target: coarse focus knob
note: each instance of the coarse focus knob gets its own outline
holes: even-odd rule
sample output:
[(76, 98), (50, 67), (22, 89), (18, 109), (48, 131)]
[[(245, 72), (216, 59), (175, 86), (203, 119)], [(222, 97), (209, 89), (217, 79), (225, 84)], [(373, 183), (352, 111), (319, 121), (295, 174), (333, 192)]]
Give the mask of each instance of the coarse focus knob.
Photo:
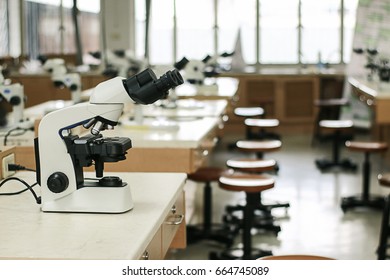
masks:
[(50, 176), (47, 181), (47, 185), (49, 190), (55, 193), (60, 193), (66, 190), (69, 184), (69, 182), (68, 178), (64, 173), (60, 172), (56, 172), (51, 175)]
[(9, 102), (9, 103), (14, 106), (19, 105), (21, 102), (21, 98), (17, 96), (12, 96)]

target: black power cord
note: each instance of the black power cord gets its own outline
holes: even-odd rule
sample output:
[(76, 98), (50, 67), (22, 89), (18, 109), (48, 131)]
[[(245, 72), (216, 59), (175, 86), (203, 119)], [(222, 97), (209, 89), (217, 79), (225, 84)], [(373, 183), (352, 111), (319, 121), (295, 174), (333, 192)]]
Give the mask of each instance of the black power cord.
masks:
[(24, 166), (17, 164), (8, 164), (8, 170), (11, 171), (20, 171), (22, 170), (27, 171), (31, 171), (35, 172), (37, 170), (27, 168)]
[[(33, 128), (23, 128), (18, 127), (11, 129), (4, 135), (4, 139), (3, 144), (5, 146), (7, 145), (7, 141), (9, 136), (18, 136), (22, 135), (28, 131), (31, 130), (33, 130)], [(15, 131), (20, 131), (19, 133), (11, 134)]]
[[(38, 184), (36, 181), (34, 184), (30, 185), (25, 181), (22, 179), (15, 177), (9, 177), (0, 182), (0, 187), (1, 187), (6, 183), (12, 180), (18, 181), (19, 182), (26, 186), (26, 188), (22, 190), (16, 192), (6, 193), (0, 193), (0, 196), (8, 196), (20, 194), (28, 190), (30, 190), (33, 195), (35, 199), (37, 204), (41, 204), (41, 197), (38, 197), (34, 190), (32, 188)], [(33, 171), (35, 172), (35, 170), (27, 168), (23, 166), (16, 164), (8, 164), (8, 170), (11, 171), (16, 171), (20, 170)]]

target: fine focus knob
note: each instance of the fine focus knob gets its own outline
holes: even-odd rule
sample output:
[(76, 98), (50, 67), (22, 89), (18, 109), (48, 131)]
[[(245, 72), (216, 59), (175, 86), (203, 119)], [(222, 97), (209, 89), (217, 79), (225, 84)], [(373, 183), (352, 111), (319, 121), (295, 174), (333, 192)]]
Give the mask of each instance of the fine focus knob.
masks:
[(54, 192), (55, 193), (60, 193), (66, 190), (69, 184), (69, 182), (68, 178), (64, 173), (60, 172), (56, 172), (56, 173), (51, 174), (47, 181), (47, 185), (50, 191)]

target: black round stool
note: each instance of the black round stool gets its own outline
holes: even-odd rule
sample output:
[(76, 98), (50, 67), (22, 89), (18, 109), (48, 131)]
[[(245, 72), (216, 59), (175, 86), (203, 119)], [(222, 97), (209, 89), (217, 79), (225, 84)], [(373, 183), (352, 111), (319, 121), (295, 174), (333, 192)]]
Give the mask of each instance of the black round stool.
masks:
[[(387, 251), (390, 247), (390, 241), (389, 243), (390, 233), (390, 194), (385, 197), (385, 203), (383, 209), (382, 219), (380, 232), (379, 243), (377, 251), (378, 260), (381, 260), (390, 259), (390, 254), (387, 253)], [(382, 174), (378, 175), (378, 180), (380, 185), (384, 187), (390, 187), (390, 173), (385, 173), (387, 174)]]
[(218, 253), (214, 252), (210, 252), (210, 259), (256, 259), (260, 257), (273, 254), (271, 252), (252, 248), (252, 238), (251, 231), (253, 222), (254, 212), (258, 203), (258, 194), (263, 191), (270, 189), (274, 187), (274, 179), (270, 176), (241, 173), (236, 172), (232, 173), (225, 172), (219, 179), (219, 185), (223, 190), (238, 192), (245, 192), (246, 196), (246, 202), (243, 213), (242, 226), (243, 229), (242, 234), (242, 240), (243, 248), (230, 248)]
[(329, 98), (327, 99), (318, 99), (314, 101), (314, 104), (318, 109), (317, 117), (316, 117), (314, 125), (312, 141), (312, 146), (316, 140), (321, 141), (325, 138), (320, 131), (320, 127), (319, 123), (323, 120), (338, 120), (340, 116), (341, 107), (349, 105), (349, 100), (346, 98)]
[(370, 185), (370, 177), (371, 171), (370, 154), (375, 152), (378, 153), (387, 151), (388, 147), (387, 143), (381, 142), (370, 142), (350, 141), (346, 141), (345, 145), (349, 150), (364, 153), (364, 161), (362, 165), (362, 194), (358, 196), (344, 197), (341, 202), (341, 207), (344, 212), (351, 208), (360, 207), (364, 207), (378, 209), (382, 209), (384, 205), (384, 200), (383, 196), (372, 196), (369, 191)]
[(332, 134), (333, 141), (332, 160), (325, 159), (317, 160), (315, 161), (316, 165), (321, 171), (325, 171), (330, 169), (336, 167), (346, 170), (356, 171), (357, 167), (356, 164), (352, 163), (349, 159), (340, 160), (340, 146), (344, 143), (342, 135), (342, 131), (349, 130), (353, 128), (353, 122), (350, 120), (324, 120), (319, 122), (319, 126), (322, 128), (333, 131), (333, 136)]
[(279, 140), (240, 140), (236, 142), (236, 144), (237, 148), (241, 151), (248, 153), (255, 153), (257, 158), (259, 159), (263, 159), (264, 155), (264, 153), (278, 151), (282, 146), (282, 142)]
[[(278, 127), (279, 125), (279, 120), (277, 119), (266, 119), (250, 118), (246, 118), (244, 122), (244, 123), (249, 131), (249, 137), (246, 138), (249, 139), (256, 139), (260, 140), (267, 139), (275, 139), (280, 140), (280, 136), (276, 133), (269, 131), (270, 129), (274, 129)], [(256, 129), (257, 133), (253, 131)]]
[[(246, 119), (247, 118), (259, 118), (263, 116), (264, 114), (264, 109), (261, 107), (236, 107), (233, 111), (234, 115), (238, 117)], [(250, 127), (246, 126), (245, 127), (245, 137), (246, 139), (250, 139), (251, 135)], [(236, 144), (235, 142), (233, 143), (229, 143), (227, 147), (230, 150), (236, 149)]]
[[(258, 202), (255, 209), (259, 211), (254, 214), (253, 226), (254, 228), (263, 230), (267, 231), (271, 231), (277, 234), (281, 229), (279, 225), (275, 224), (275, 220), (271, 213), (272, 209), (279, 208), (287, 208), (291, 205), (288, 203), (282, 203), (264, 204), (260, 192), (258, 196)], [(226, 162), (227, 167), (240, 172), (245, 173), (258, 174), (262, 174), (266, 172), (273, 172), (276, 167), (276, 161), (272, 159), (248, 159), (245, 158), (241, 159), (231, 159)], [(226, 206), (226, 213), (227, 213), (224, 217), (224, 222), (228, 223), (239, 224), (241, 223), (241, 218), (238, 218), (234, 213), (238, 211), (242, 212), (244, 210), (245, 204), (240, 204), (232, 206)]]
[(212, 191), (211, 182), (218, 182), (219, 179), (224, 170), (223, 168), (215, 167), (201, 167), (195, 173), (188, 174), (187, 178), (192, 181), (199, 183), (204, 183), (203, 196), (203, 223), (195, 225), (187, 225), (187, 243), (191, 244), (201, 240), (210, 240), (225, 244), (228, 248), (231, 246), (237, 233), (237, 229), (221, 224), (212, 224)]

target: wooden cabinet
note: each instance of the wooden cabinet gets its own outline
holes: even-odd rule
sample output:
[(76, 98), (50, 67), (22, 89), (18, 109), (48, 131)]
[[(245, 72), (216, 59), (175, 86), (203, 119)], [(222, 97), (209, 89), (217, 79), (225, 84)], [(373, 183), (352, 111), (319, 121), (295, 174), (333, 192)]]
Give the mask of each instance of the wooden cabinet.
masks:
[(163, 259), (167, 253), (170, 248), (186, 248), (186, 233), (185, 214), (184, 193), (181, 193), (176, 200), (166, 217), (163, 224), (159, 228), (157, 232), (143, 253), (140, 257), (140, 260), (156, 260)]
[(230, 75), (239, 79), (238, 98), (232, 101), (231, 110), (228, 112), (229, 120), (224, 127), (228, 130), (237, 131), (244, 131), (243, 120), (233, 115), (233, 108), (241, 106), (260, 106), (264, 108), (265, 112), (265, 117), (279, 119), (280, 123), (280, 129), (297, 129), (311, 130), (318, 110), (314, 105), (315, 100), (321, 98), (333, 98), (341, 96), (344, 77), (342, 74), (333, 75), (311, 74), (234, 74)]
[(162, 255), (161, 244), (161, 229), (160, 227), (149, 244), (145, 249), (145, 250), (142, 255), (141, 254), (140, 260), (159, 260), (163, 259)]
[[(26, 108), (48, 101), (53, 100), (71, 100), (71, 95), (69, 89), (65, 88), (56, 88), (51, 80), (50, 75), (46, 74), (36, 75), (29, 75), (15, 74), (10, 76), (12, 83), (21, 83), (24, 87), (24, 93), (26, 97)], [(108, 78), (104, 76), (99, 74), (81, 74), (82, 84), (82, 90), (88, 89), (94, 87), (101, 82)]]

